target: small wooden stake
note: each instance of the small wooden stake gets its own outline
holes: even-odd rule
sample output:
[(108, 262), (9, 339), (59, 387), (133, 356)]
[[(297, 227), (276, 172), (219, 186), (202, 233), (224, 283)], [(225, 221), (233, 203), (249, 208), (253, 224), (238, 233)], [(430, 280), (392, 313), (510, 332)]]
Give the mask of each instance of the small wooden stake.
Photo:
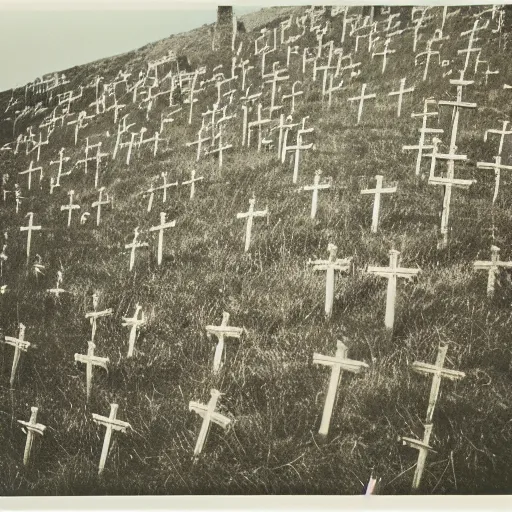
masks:
[(93, 413), (93, 421), (98, 424), (105, 426), (106, 430), (101, 454), (98, 473), (100, 476), (104, 469), (109, 450), (112, 435), (113, 431), (119, 431), (125, 433), (127, 428), (131, 428), (131, 424), (116, 419), (118, 404), (111, 404), (111, 409), (109, 417), (106, 417)]
[(37, 419), (38, 407), (31, 407), (31, 414), (30, 419), (28, 422), (21, 420), (16, 420), (27, 429), (27, 436), (24, 453), (23, 463), (26, 467), (29, 463), (30, 455), (34, 439), (36, 434), (40, 435), (42, 436), (46, 428), (46, 426), (37, 423)]
[(218, 424), (224, 429), (228, 427), (231, 421), (230, 419), (215, 411), (217, 404), (217, 402), (221, 394), (217, 389), (211, 389), (211, 399), (207, 405), (192, 401), (189, 404), (189, 411), (193, 411), (200, 415), (203, 419), (203, 421), (195, 447), (194, 452), (194, 456), (198, 456), (204, 447), (211, 422)]
[(224, 346), (225, 338), (240, 338), (243, 331), (243, 328), (228, 326), (230, 316), (228, 312), (223, 312), (223, 318), (220, 326), (206, 326), (206, 330), (209, 338), (213, 335), (217, 336), (218, 342), (215, 351), (213, 366), (213, 373), (215, 374), (219, 372), (222, 366), (222, 357), (224, 350)]

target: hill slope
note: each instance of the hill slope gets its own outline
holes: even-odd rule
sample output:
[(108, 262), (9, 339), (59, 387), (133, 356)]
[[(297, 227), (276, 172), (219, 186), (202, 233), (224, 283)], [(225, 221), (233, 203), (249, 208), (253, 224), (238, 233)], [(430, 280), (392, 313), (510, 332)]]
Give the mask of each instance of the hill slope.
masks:
[[(10, 174), (0, 217), (7, 259), (2, 261), (1, 327), (6, 336), (18, 336), (19, 322), (26, 326), (25, 339), (34, 345), (22, 354), (12, 390), (9, 383), (14, 348), (3, 343), (0, 400), (2, 494), (9, 495), (251, 493), (362, 494), (372, 472), (381, 479), (381, 493), (409, 494), (418, 452), (402, 444), (401, 437), (422, 439), (432, 379), (411, 370), (414, 361), (434, 364), (440, 342), (449, 345), (444, 367), (465, 372), (463, 380), (443, 380), (433, 419), (433, 432), (420, 490), (426, 493), (509, 493), (512, 452), (510, 313), (512, 286), (506, 270), (498, 274), (493, 298), (486, 297), (487, 273), (473, 270), (473, 261), (489, 259), (491, 244), (501, 247), (503, 261), (511, 260), (509, 173), (503, 169), (497, 198), (493, 204), (494, 172), (476, 167), (498, 155), (499, 137), (483, 135), (510, 118), (510, 42), (500, 12), (477, 6), (448, 11), (441, 34), (443, 8), (396, 10), (397, 18), (381, 12), (371, 25), (356, 7), (344, 12), (304, 8), (265, 10), (237, 41), (238, 57), (225, 47), (212, 51), (208, 26), (131, 53), (65, 71), (68, 83), (42, 93), (35, 87), (0, 94), (0, 172)], [(402, 145), (417, 145), (421, 120), (410, 115), (422, 112), (425, 98), (433, 98), (428, 126), (441, 129), (439, 153), (449, 154), (454, 108), (436, 102), (456, 99), (457, 88), (449, 80), (461, 77), (470, 32), (477, 22), (480, 61), (475, 70), (477, 52), (470, 53), (461, 101), (476, 103), (476, 108), (461, 108), (455, 150), (468, 158), (454, 161), (455, 178), (477, 181), (466, 189), (453, 188), (446, 247), (439, 230), (443, 200), (442, 187), (428, 184), (431, 159), (425, 157), (419, 177), (415, 175), (416, 151), (402, 151)], [(327, 439), (317, 436), (331, 367), (313, 364), (313, 353), (334, 356), (338, 338), (346, 342), (349, 358), (369, 365), (360, 375), (343, 372)], [(400, 251), (401, 267), (422, 269), (413, 281), (398, 280), (394, 329), (384, 328), (387, 280), (367, 273), (368, 266), (388, 266), (390, 248)], [(86, 403), (85, 366), (75, 362), (74, 354), (86, 354), (93, 292), (100, 298), (96, 310), (113, 309), (110, 315), (97, 319), (96, 355), (109, 358), (108, 371), (94, 369), (90, 402)], [(191, 401), (207, 404), (212, 388), (222, 392), (216, 410), (232, 421), (229, 430), (212, 424), (202, 455), (192, 458), (202, 419), (188, 408)], [(325, 272), (315, 272), (308, 261), (328, 258), (328, 243), (338, 246), (338, 258), (353, 258), (349, 272), (337, 274), (332, 315), (324, 316)], [(292, 182), (293, 150), (282, 163), (277, 152), (279, 113), (293, 117), (287, 144), (295, 144), (298, 127), (313, 128), (302, 143), (315, 146), (301, 152), (297, 184)], [(119, 404), (118, 419), (131, 423), (127, 433), (115, 432), (103, 475), (97, 476), (104, 429), (92, 421), (92, 413), (108, 416), (111, 403)], [(230, 314), (229, 325), (244, 328), (240, 339), (226, 339), (222, 370), (211, 372), (217, 338), (207, 338), (206, 325), (220, 325), (224, 311)], [(31, 466), (23, 467), (25, 435), (16, 420), (28, 420), (31, 406), (39, 407), (37, 420), (47, 428), (33, 446)], [(374, 175), (384, 175), (384, 187), (398, 186), (395, 193), (382, 195), (378, 233), (370, 233), (373, 196), (359, 193), (375, 185)], [(236, 215), (247, 210), (254, 193), (256, 210), (269, 210), (267, 218), (254, 218), (250, 251), (244, 252), (245, 221)], [(127, 357), (129, 331), (122, 320), (133, 315), (139, 303), (145, 315), (132, 358)], [(312, 184), (317, 168), (332, 188), (320, 191), (316, 219), (310, 219), (311, 193), (298, 188)], [(257, 120), (259, 100), (262, 105), (262, 146), (258, 152), (258, 126), (252, 125), (249, 148), (242, 143), (244, 104), (250, 122)], [(170, 50), (187, 57), (191, 72), (179, 75), (173, 60), (154, 68), (147, 64), (166, 56)], [(177, 225), (164, 231), (163, 262), (158, 265), (157, 234), (148, 230), (160, 223), (162, 213)], [(322, 91), (336, 71), (339, 47), (344, 49), (340, 68), (359, 63), (333, 77), (333, 86), (343, 79), (342, 89), (333, 92), (331, 107)], [(283, 38), (296, 37), (287, 67), (287, 43), (280, 44), (280, 23), (290, 15), (291, 26)], [(415, 92), (404, 95), (400, 118), (394, 92), (403, 76)], [(29, 262), (26, 266), (27, 212), (42, 229), (33, 233)], [(265, 43), (276, 51), (254, 55), (262, 21), (269, 29)], [(272, 69), (275, 61), (289, 79), (276, 85), (272, 112)], [(162, 171), (175, 187), (156, 192), (149, 212), (147, 189), (163, 185)], [(128, 269), (135, 227), (146, 246), (136, 249), (133, 270)], [(364, 83), (375, 98), (365, 101), (359, 124), (357, 98)], [(503, 165), (512, 165), (509, 134), (500, 153)], [(445, 177), (449, 165), (441, 156), (435, 162), (435, 177)], [(96, 150), (85, 147), (100, 143), (103, 154), (95, 188)], [(423, 52), (430, 46), (435, 52), (425, 81)], [(62, 271), (62, 293), (58, 300), (47, 290), (55, 287), (57, 271)], [(102, 208), (98, 226), (94, 203), (107, 195), (112, 202)], [(195, 141), (200, 127), (206, 140), (197, 162)], [(42, 166), (43, 178), (34, 173), (29, 191), (25, 169)], [(199, 178), (192, 200), (187, 182), (193, 170)], [(69, 190), (77, 208), (67, 228)], [(334, 43), (328, 74), (313, 69), (329, 63), (329, 41)], [(390, 53), (384, 72), (381, 55), (388, 37)], [(293, 114), (289, 96), (294, 82), (299, 81)], [(231, 78), (234, 55), (237, 79), (217, 87), (218, 80)], [(75, 127), (81, 111), (89, 118), (75, 136)], [(64, 115), (66, 90), (77, 96)], [(214, 151), (219, 140), (228, 147), (220, 160)], [(14, 197), (14, 183), (22, 187), (18, 213)], [(189, 124), (190, 87), (197, 91)], [(116, 143), (123, 116), (129, 126)], [(244, 69), (254, 65), (241, 92)], [(37, 274), (36, 253), (45, 269)], [(60, 149), (65, 160), (58, 179)], [(38, 135), (44, 143), (37, 162)], [(61, 181), (50, 194), (50, 179)], [(148, 143), (157, 131), (162, 140)]]

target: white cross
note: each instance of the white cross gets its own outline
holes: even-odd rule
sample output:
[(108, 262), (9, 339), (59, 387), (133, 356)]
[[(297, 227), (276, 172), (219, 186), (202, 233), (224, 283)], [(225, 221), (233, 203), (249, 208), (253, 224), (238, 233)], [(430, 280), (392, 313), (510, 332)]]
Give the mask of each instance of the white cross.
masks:
[(86, 397), (88, 403), (89, 402), (92, 386), (93, 369), (95, 365), (108, 371), (107, 365), (110, 362), (108, 357), (106, 358), (95, 356), (94, 353), (96, 346), (92, 341), (88, 341), (88, 350), (86, 355), (75, 353), (74, 358), (75, 362), (79, 362), (86, 365)]
[(256, 200), (254, 196), (249, 200), (250, 206), (248, 212), (244, 213), (237, 213), (237, 219), (247, 218), (245, 240), (245, 247), (244, 251), (247, 252), (249, 249), (251, 241), (251, 237), (253, 221), (254, 217), (267, 217), (267, 221), (269, 215), (268, 208), (262, 211), (254, 211), (254, 206)]
[(102, 153), (101, 150), (102, 143), (101, 142), (96, 145), (97, 149), (97, 151), (96, 156), (92, 159), (96, 161), (95, 180), (94, 185), (96, 190), (98, 187), (99, 175), (101, 164), (101, 158), (109, 156), (109, 153)]
[(429, 40), (427, 43), (426, 51), (421, 53), (417, 54), (415, 58), (415, 66), (419, 65), (418, 64), (418, 60), (425, 55), (425, 64), (423, 76), (423, 81), (427, 80), (430, 63), (431, 57), (437, 55), (438, 57), (438, 63), (440, 63), (440, 51), (432, 51), (432, 45), (435, 40)]
[(337, 389), (341, 379), (341, 375), (342, 371), (348, 371), (357, 374), (369, 366), (363, 362), (352, 360), (347, 358), (348, 352), (348, 348), (341, 340), (337, 340), (337, 349), (334, 357), (324, 355), (317, 353), (313, 353), (313, 363), (331, 367), (331, 373), (324, 406), (321, 423), (319, 430), (319, 434), (326, 437), (328, 434), (333, 409), (336, 401)]
[(395, 91), (388, 93), (388, 96), (392, 96), (397, 95), (398, 97), (397, 118), (401, 116), (401, 110), (403, 97), (404, 93), (410, 93), (414, 91), (415, 90), (414, 86), (407, 89), (405, 87), (406, 78), (402, 78), (400, 81), (400, 87), (398, 91)]
[(341, 90), (343, 85), (343, 80), (340, 81), (338, 85), (334, 86), (333, 83), (334, 79), (334, 75), (332, 74), (329, 75), (329, 86), (330, 87), (326, 88), (326, 82), (327, 74), (328, 73), (324, 72), (323, 83), (323, 87), (322, 102), (327, 94), (328, 96), (328, 108), (331, 108), (332, 104), (332, 93), (336, 91)]
[[(132, 318), (123, 317), (123, 321), (122, 326), (130, 327), (129, 346), (127, 356), (129, 358), (133, 356), (134, 348), (137, 334), (137, 330), (140, 326), (145, 325), (146, 321), (145, 314), (141, 311), (142, 307), (138, 304), (136, 304), (136, 309), (134, 314)], [(138, 319), (139, 313), (141, 313), (141, 317)]]
[(99, 147), (102, 144), (100, 143), (92, 145), (89, 145), (89, 137), (86, 137), (85, 158), (76, 161), (75, 166), (77, 166), (81, 164), (84, 164), (84, 174), (87, 175), (88, 173), (88, 162), (92, 161), (96, 161), (96, 157), (95, 156), (89, 157), (89, 150)]
[(497, 129), (490, 129), (485, 131), (484, 136), (484, 142), (487, 142), (489, 134), (500, 135), (499, 149), (497, 155), (501, 155), (503, 148), (505, 137), (508, 135), (512, 135), (512, 130), (507, 130), (508, 124), (509, 126), (509, 121), (506, 120), (502, 121), (503, 125), (501, 130)]
[(191, 171), (191, 179), (186, 181), (182, 182), (182, 185), (190, 185), (190, 195), (189, 197), (191, 201), (194, 198), (195, 194), (195, 182), (200, 181), (201, 181), (205, 178), (201, 176), (202, 177), (195, 178), (196, 171), (197, 170), (193, 169)]
[(439, 393), (442, 378), (447, 378), (451, 380), (458, 380), (465, 377), (465, 373), (459, 371), (443, 368), (444, 361), (449, 346), (441, 344), (439, 347), (436, 361), (434, 365), (417, 361), (413, 363), (412, 368), (415, 371), (421, 374), (434, 376), (433, 377), (425, 423), (427, 424), (432, 423), (433, 416)]
[(509, 269), (512, 268), (512, 262), (506, 262), (500, 261), (499, 257), (499, 253), (500, 249), (492, 244), (491, 249), (491, 261), (474, 261), (474, 269), (479, 270), (487, 270), (488, 272), (487, 294), (490, 299), (494, 295), (495, 287), (496, 276), (498, 273), (500, 268), (505, 268)]
[(239, 338), (244, 330), (241, 328), (228, 326), (230, 316), (228, 312), (223, 312), (223, 318), (220, 326), (206, 326), (206, 329), (208, 336), (215, 335), (218, 339), (213, 362), (213, 373), (215, 374), (219, 372), (222, 366), (222, 358), (224, 350), (224, 346), (225, 338)]
[(399, 267), (399, 256), (400, 252), (392, 249), (389, 253), (390, 259), (390, 263), (389, 267), (382, 267), (368, 266), (367, 272), (378, 276), (387, 278), (388, 282), (385, 319), (385, 328), (392, 329), (394, 324), (395, 310), (396, 295), (397, 279), (398, 277), (410, 280), (420, 272), (420, 269), (411, 269)]
[(223, 145), (222, 138), (223, 132), (222, 125), (220, 125), (218, 134), (213, 138), (218, 140), (218, 144), (217, 148), (211, 149), (207, 154), (213, 154), (218, 153), (218, 157), (219, 169), (222, 168), (223, 162), (223, 153), (224, 151), (233, 147), (232, 144), (227, 144)]
[(211, 421), (212, 422), (218, 424), (223, 428), (227, 428), (231, 421), (230, 419), (215, 411), (217, 404), (217, 402), (221, 394), (217, 389), (211, 389), (211, 398), (207, 406), (200, 403), (192, 401), (189, 404), (189, 411), (193, 411), (203, 418), (203, 421), (195, 447), (194, 452), (194, 456), (198, 456), (201, 452), (205, 444)]
[(512, 166), (506, 165), (501, 164), (501, 156), (494, 156), (495, 161), (494, 163), (486, 162), (477, 162), (477, 168), (494, 170), (495, 174), (495, 185), (493, 197), (493, 204), (496, 200), (498, 195), (500, 180), (501, 169), (506, 170), (512, 171)]
[(162, 262), (163, 250), (163, 233), (165, 229), (176, 226), (176, 220), (170, 222), (166, 222), (166, 213), (162, 212), (160, 214), (160, 225), (149, 228), (149, 232), (154, 232), (158, 231), (158, 247), (157, 260), (159, 266)]
[(30, 164), (29, 168), (25, 171), (18, 172), (19, 176), (20, 175), (28, 174), (28, 189), (30, 192), (31, 188), (32, 174), (34, 172), (40, 171), (40, 181), (41, 181), (43, 174), (43, 168), (41, 167), (33, 167), (33, 161), (31, 161)]
[(197, 144), (197, 148), (196, 161), (199, 161), (201, 154), (201, 152), (202, 144), (210, 140), (210, 137), (202, 137), (201, 135), (203, 128), (201, 128), (198, 132), (198, 137), (196, 141), (188, 143), (186, 143), (186, 147), (190, 147)]
[(352, 257), (341, 259), (336, 259), (337, 251), (337, 246), (333, 244), (329, 243), (327, 249), (329, 253), (329, 260), (309, 260), (308, 264), (313, 265), (313, 270), (318, 271), (326, 271), (326, 282), (325, 305), (325, 313), (328, 318), (331, 317), (334, 299), (335, 279), (335, 271), (344, 272), (349, 272), (352, 264)]
[(362, 84), (361, 95), (357, 97), (348, 98), (348, 101), (359, 101), (357, 124), (359, 124), (362, 116), (363, 107), (365, 98), (366, 99), (374, 99), (376, 98), (376, 94), (371, 94), (365, 95), (367, 84), (365, 83), (366, 84)]
[(286, 119), (286, 123), (284, 114), (280, 114), (279, 124), (273, 127), (271, 131), (279, 130), (278, 143), (278, 156), (281, 161), (282, 156), (282, 152), (283, 144), (287, 142), (287, 137), (290, 129), (300, 125), (300, 123), (292, 123), (292, 117), (290, 114)]
[(258, 151), (262, 150), (261, 149), (262, 143), (262, 126), (267, 124), (271, 122), (270, 118), (266, 119), (262, 119), (261, 114), (262, 108), (262, 104), (259, 102), (257, 110), (257, 120), (248, 123), (248, 127), (247, 146), (250, 147), (251, 137), (251, 130), (256, 127), (258, 128)]
[(315, 173), (314, 184), (309, 186), (304, 186), (302, 190), (309, 191), (313, 191), (312, 197), (311, 216), (310, 214), (312, 220), (316, 217), (318, 198), (318, 194), (319, 190), (323, 189), (327, 189), (331, 188), (332, 184), (332, 177), (328, 183), (320, 184), (321, 173), (322, 174), (321, 170), (317, 170)]
[(396, 183), (394, 186), (386, 188), (382, 188), (383, 179), (383, 175), (375, 175), (376, 183), (376, 187), (373, 189), (366, 189), (359, 192), (364, 195), (369, 194), (374, 194), (374, 203), (373, 208), (372, 219), (371, 232), (376, 233), (378, 229), (380, 209), (381, 194), (386, 194), (395, 193), (397, 189)]
[(282, 100), (292, 99), (291, 100), (291, 109), (290, 113), (293, 114), (295, 111), (295, 98), (304, 94), (304, 90), (298, 91), (297, 92), (296, 87), (302, 83), (299, 81), (295, 81), (292, 86), (291, 94), (282, 96)]
[(118, 408), (118, 404), (111, 404), (111, 408), (109, 417), (106, 417), (93, 413), (93, 421), (98, 424), (105, 426), (106, 430), (101, 454), (98, 474), (101, 475), (104, 469), (109, 450), (112, 435), (113, 431), (120, 431), (125, 433), (127, 429), (132, 427), (129, 423), (116, 419)]
[(98, 192), (99, 192), (99, 195), (98, 200), (92, 203), (92, 208), (97, 208), (96, 224), (98, 227), (100, 223), (101, 213), (101, 209), (102, 205), (106, 205), (110, 203), (112, 201), (109, 199), (108, 192), (106, 195), (106, 199), (102, 201), (102, 197), (104, 190), (105, 192), (105, 187), (101, 187)]
[(415, 439), (406, 437), (402, 437), (403, 444), (419, 450), (418, 459), (414, 476), (412, 485), (412, 489), (416, 490), (419, 488), (427, 456), (429, 451), (436, 452), (429, 445), (430, 437), (432, 432), (433, 424), (426, 424), (424, 427), (424, 433), (423, 440), (419, 441)]
[(28, 226), (20, 227), (20, 232), (27, 231), (27, 248), (26, 250), (27, 258), (26, 262), (28, 266), (30, 257), (31, 241), (32, 235), (32, 231), (37, 231), (42, 229), (42, 226), (33, 226), (33, 219), (34, 215), (33, 212), (29, 212), (25, 217), (29, 217), (29, 221)]
[(19, 331), (18, 338), (7, 336), (6, 335), (4, 343), (14, 347), (14, 353), (10, 381), (10, 387), (13, 387), (16, 375), (18, 364), (20, 360), (21, 356), (21, 351), (26, 352), (31, 345), (32, 344), (24, 339), (25, 331), (25, 325), (21, 323), (19, 325)]
[[(167, 183), (167, 179), (168, 173), (166, 172), (161, 172), (161, 176), (163, 181), (163, 184), (154, 188), (154, 192), (155, 191), (163, 190), (162, 200), (162, 204), (167, 202), (167, 189), (171, 187), (176, 187), (179, 185), (178, 181), (171, 183)], [(148, 211), (150, 211), (149, 208)]]
[(16, 420), (26, 428), (27, 437), (25, 446), (23, 462), (24, 465), (27, 466), (29, 462), (31, 450), (36, 433), (37, 434), (42, 436), (46, 428), (44, 425), (37, 423), (37, 419), (38, 407), (31, 407), (31, 414), (30, 418), (28, 422), (21, 420)]
[(287, 146), (287, 138), (286, 136), (283, 143), (282, 158), (282, 163), (286, 162), (285, 161), (286, 155), (288, 151), (295, 151), (294, 161), (294, 165), (292, 181), (295, 185), (298, 180), (299, 165), (300, 157), (300, 151), (314, 148), (314, 143), (307, 144), (303, 144), (303, 136), (314, 131), (314, 128), (305, 129), (305, 123), (309, 116), (302, 119), (302, 128), (297, 131), (296, 145)]
[(100, 318), (112, 315), (114, 311), (110, 308), (102, 311), (97, 311), (97, 309), (99, 298), (98, 294), (95, 292), (92, 297), (93, 301), (93, 311), (85, 314), (85, 318), (90, 320), (92, 333), (91, 334), (91, 341), (94, 342), (97, 328), (97, 319)]
[(473, 27), (471, 30), (459, 33), (463, 37), (469, 35), (468, 45), (466, 49), (458, 50), (457, 54), (466, 54), (465, 62), (463, 70), (465, 72), (468, 66), (471, 53), (473, 53), (481, 51), (481, 48), (474, 48), (473, 44), (480, 39), (475, 37), (476, 33), (482, 30), (486, 29), (489, 24), (489, 20), (486, 21), (485, 25), (478, 27), (478, 23), (482, 20), (478, 19), (474, 23)]
[(139, 232), (139, 226), (134, 229), (134, 236), (132, 242), (129, 244), (125, 244), (125, 249), (131, 249), (130, 254), (130, 259), (129, 268), (130, 272), (133, 269), (135, 260), (135, 249), (143, 247), (148, 247), (148, 243), (144, 242), (138, 242)]
[(59, 298), (61, 293), (65, 293), (67, 291), (60, 287), (62, 283), (63, 278), (63, 274), (61, 270), (57, 271), (57, 278), (55, 288), (49, 289), (47, 291), (52, 294), (58, 299)]
[(70, 190), (68, 193), (70, 200), (68, 205), (62, 205), (60, 209), (63, 211), (68, 210), (68, 219), (67, 226), (69, 229), (70, 225), (72, 216), (72, 211), (76, 209), (80, 209), (80, 205), (76, 204), (73, 204), (73, 202), (74, 190)]
[(381, 56), (383, 57), (381, 74), (383, 74), (386, 68), (388, 55), (391, 54), (396, 53), (396, 50), (389, 50), (388, 47), (392, 39), (388, 38), (387, 38), (384, 44), (384, 48), (382, 52), (373, 52), (372, 55), (372, 59), (376, 56)]

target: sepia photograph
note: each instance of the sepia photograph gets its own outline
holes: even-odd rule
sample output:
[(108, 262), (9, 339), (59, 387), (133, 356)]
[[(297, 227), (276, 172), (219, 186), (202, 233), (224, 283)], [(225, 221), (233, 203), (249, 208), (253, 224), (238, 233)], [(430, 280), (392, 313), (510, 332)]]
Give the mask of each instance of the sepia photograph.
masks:
[(0, 0), (0, 495), (6, 497), (211, 496), (290, 496), (478, 496), (511, 494), (512, 483), (512, 4), (308, 5), (128, 2)]

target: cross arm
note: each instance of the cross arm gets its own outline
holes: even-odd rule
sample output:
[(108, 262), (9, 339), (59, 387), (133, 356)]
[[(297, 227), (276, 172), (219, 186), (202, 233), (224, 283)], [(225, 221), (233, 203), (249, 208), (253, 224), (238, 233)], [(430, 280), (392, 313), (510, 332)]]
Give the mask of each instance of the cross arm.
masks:
[(453, 179), (433, 176), (428, 178), (428, 184), (435, 185), (440, 185), (444, 186), (449, 185), (457, 186), (461, 188), (467, 188), (476, 182), (476, 180)]
[(423, 442), (416, 439), (406, 437), (402, 437), (403, 445), (408, 445), (414, 448), (419, 449), (425, 449), (434, 453), (438, 453), (434, 449), (427, 444), (423, 443)]
[(222, 334), (226, 336), (239, 338), (243, 332), (243, 328), (234, 327), (212, 326), (206, 326), (206, 332), (213, 334)]
[(112, 308), (109, 308), (109, 309), (99, 312), (94, 311), (92, 312), (86, 313), (85, 318), (98, 318), (111, 315), (113, 312)]
[(43, 435), (44, 432), (46, 428), (47, 427), (41, 424), (36, 424), (28, 422), (21, 420), (17, 420), (20, 424), (27, 428), (27, 430)]
[(93, 413), (93, 421), (97, 423), (111, 428), (116, 431), (126, 432), (127, 428), (132, 428), (130, 424), (126, 422), (119, 420), (111, 420), (110, 418), (106, 417)]
[(5, 337), (5, 343), (12, 346), (17, 347), (18, 347), (23, 351), (27, 351), (27, 349), (31, 346), (30, 342), (24, 340), (20, 340), (14, 337), (6, 336)]
[(369, 367), (366, 363), (349, 359), (340, 359), (336, 357), (327, 356), (317, 353), (313, 353), (313, 363), (328, 366), (340, 365), (343, 370), (351, 372), (357, 374)]

